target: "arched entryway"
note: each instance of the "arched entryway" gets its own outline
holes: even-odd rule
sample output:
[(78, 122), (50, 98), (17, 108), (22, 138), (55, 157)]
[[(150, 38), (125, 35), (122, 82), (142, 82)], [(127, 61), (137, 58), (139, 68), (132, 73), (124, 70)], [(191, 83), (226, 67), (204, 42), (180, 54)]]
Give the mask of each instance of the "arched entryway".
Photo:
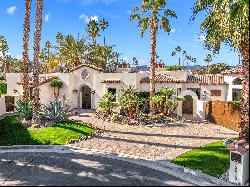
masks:
[(81, 100), (82, 100), (81, 104), (81, 108), (86, 109), (91, 109), (91, 89), (89, 87), (85, 85), (86, 86), (82, 86), (81, 89)]
[(196, 93), (190, 90), (186, 90), (182, 92), (181, 92), (179, 96), (185, 98), (185, 100), (178, 103), (177, 110), (177, 114), (178, 116), (189, 115), (193, 115), (193, 117), (196, 117), (197, 115), (197, 105), (198, 97)]
[(184, 96), (184, 101), (182, 103), (182, 114), (193, 115), (193, 99), (191, 95), (188, 95)]

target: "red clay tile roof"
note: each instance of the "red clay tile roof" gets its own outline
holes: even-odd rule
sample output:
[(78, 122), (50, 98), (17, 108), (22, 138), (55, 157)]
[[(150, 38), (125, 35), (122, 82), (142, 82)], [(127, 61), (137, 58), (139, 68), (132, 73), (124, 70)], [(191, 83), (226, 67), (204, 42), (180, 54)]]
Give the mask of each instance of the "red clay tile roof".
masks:
[(99, 71), (105, 71), (103, 69), (93, 65), (89, 64), (82, 64), (70, 70), (71, 72), (76, 70), (80, 68), (85, 66), (86, 67)]
[[(219, 85), (226, 84), (224, 80), (224, 76), (222, 75), (188, 75), (187, 80), (183, 80), (176, 78), (170, 76), (165, 74), (160, 74), (155, 76), (155, 82), (161, 83), (165, 82), (166, 83), (190, 83), (207, 84), (212, 84)], [(146, 77), (140, 80), (141, 83), (149, 83), (150, 81), (149, 77)]]
[(106, 80), (102, 80), (101, 83), (120, 83), (122, 81), (118, 80), (114, 80), (110, 79), (111, 80), (108, 79)]
[[(165, 74), (158, 74), (160, 75), (156, 75), (155, 78), (155, 82), (159, 82), (160, 83), (164, 82), (171, 83), (178, 83), (185, 82), (185, 80), (178, 79)], [(149, 77), (144, 77), (146, 78), (142, 78), (140, 82), (143, 83), (149, 83), (150, 81)]]
[(241, 66), (237, 66), (228, 70), (223, 71), (221, 74), (225, 75), (230, 74), (242, 74), (243, 70), (243, 67)]
[[(39, 79), (39, 85), (42, 85), (47, 83), (54, 79), (57, 79), (59, 77), (55, 76), (51, 76), (49, 77), (39, 77), (40, 81)], [(29, 85), (32, 85), (33, 81), (32, 78), (30, 78), (29, 83)], [(23, 84), (23, 82), (17, 82), (18, 86), (19, 85)]]
[(219, 85), (226, 84), (224, 80), (224, 76), (222, 75), (216, 75), (210, 74), (212, 75), (208, 74), (210, 75), (188, 75), (187, 79), (187, 83), (191, 83), (206, 84), (212, 84)]

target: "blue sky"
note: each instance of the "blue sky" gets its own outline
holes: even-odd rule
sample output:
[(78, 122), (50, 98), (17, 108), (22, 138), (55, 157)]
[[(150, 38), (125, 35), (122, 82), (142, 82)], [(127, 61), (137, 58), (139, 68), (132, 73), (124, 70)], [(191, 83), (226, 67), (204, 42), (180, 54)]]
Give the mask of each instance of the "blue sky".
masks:
[[(144, 38), (140, 38), (139, 31), (136, 22), (129, 22), (130, 11), (136, 6), (140, 5), (141, 0), (44, 0), (43, 24), (42, 33), (42, 38), (41, 47), (48, 40), (55, 44), (56, 36), (58, 31), (64, 34), (71, 34), (75, 36), (79, 35), (85, 35), (86, 21), (91, 17), (96, 19), (106, 18), (109, 22), (109, 27), (104, 34), (108, 44), (116, 44), (115, 50), (122, 53), (122, 58), (128, 59), (129, 63), (135, 56), (139, 61), (139, 65), (149, 65), (150, 36), (148, 31), (144, 36)], [(157, 51), (159, 58), (163, 60), (166, 65), (178, 65), (178, 57), (172, 57), (171, 53), (178, 44), (192, 56), (197, 58), (197, 64), (201, 65), (205, 65), (203, 60), (208, 51), (204, 49), (202, 40), (196, 38), (200, 32), (199, 26), (202, 20), (202, 16), (190, 24), (189, 19), (192, 13), (191, 8), (196, 0), (169, 0), (167, 7), (175, 11), (178, 18), (170, 20), (172, 31), (169, 35), (163, 31), (159, 31), (157, 38)], [(9, 45), (11, 55), (20, 59), (22, 52), (22, 40), (24, 16), (24, 0), (0, 0), (0, 34), (5, 36)], [(219, 55), (213, 57), (212, 63), (226, 63), (230, 65), (238, 65), (238, 53), (234, 52), (227, 46), (223, 46)], [(31, 30), (30, 37), (30, 59), (33, 60), (33, 41), (35, 18), (35, 0), (33, 0), (32, 5)], [(103, 42), (103, 35), (98, 38), (97, 42)]]

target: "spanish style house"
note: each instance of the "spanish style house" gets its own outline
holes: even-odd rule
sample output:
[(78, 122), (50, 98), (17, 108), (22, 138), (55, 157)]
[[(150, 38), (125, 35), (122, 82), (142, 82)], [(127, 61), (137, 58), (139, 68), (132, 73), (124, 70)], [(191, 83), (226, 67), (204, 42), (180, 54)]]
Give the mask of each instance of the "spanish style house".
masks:
[[(138, 92), (149, 92), (149, 71), (132, 70), (129, 64), (118, 65), (115, 72), (109, 73), (100, 68), (87, 64), (83, 64), (73, 69), (68, 73), (60, 73), (40, 74), (40, 102), (45, 105), (49, 103), (49, 101), (55, 100), (53, 90), (50, 85), (50, 80), (57, 78), (63, 81), (63, 87), (60, 91), (60, 97), (65, 95), (71, 108), (97, 109), (99, 100), (105, 93), (110, 92), (114, 93), (116, 96), (116, 102), (118, 101), (120, 90), (129, 85), (134, 85)], [(190, 71), (183, 70), (177, 71), (165, 71), (164, 65), (158, 64), (156, 68), (155, 87), (157, 93), (162, 87), (171, 87), (176, 89), (179, 96), (185, 97), (185, 101), (180, 103), (177, 108), (177, 114), (181, 116), (187, 114), (195, 116), (199, 115), (199, 110), (202, 110), (204, 106), (201, 103), (208, 101), (215, 100), (230, 101), (240, 99), (240, 90), (242, 89), (241, 78), (242, 67), (237, 67), (221, 74), (211, 75), (198, 75), (194, 74)], [(6, 77), (8, 86), (7, 93), (10, 96), (16, 96), (16, 98), (21, 98), (23, 93), (22, 84), (22, 73), (7, 73)], [(32, 87), (32, 78), (30, 81), (30, 87)]]

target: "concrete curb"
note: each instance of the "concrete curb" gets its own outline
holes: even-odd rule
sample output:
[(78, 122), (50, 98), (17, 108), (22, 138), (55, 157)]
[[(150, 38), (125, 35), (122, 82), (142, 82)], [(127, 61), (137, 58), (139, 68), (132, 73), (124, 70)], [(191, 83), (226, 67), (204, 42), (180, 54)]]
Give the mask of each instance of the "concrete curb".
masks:
[(180, 178), (181, 174), (186, 181), (189, 177), (191, 179), (187, 181), (194, 183), (194, 184), (203, 186), (204, 185), (208, 185), (229, 186), (235, 186), (235, 185), (224, 181), (219, 179), (215, 177), (210, 176), (201, 172), (201, 171), (194, 170), (165, 161), (160, 161), (149, 159), (144, 158), (126, 154), (117, 154), (110, 152), (106, 151), (102, 151), (94, 149), (85, 149), (70, 145), (71, 146), (66, 146), (73, 149), (78, 152), (77, 150), (81, 150), (90, 151), (94, 153), (95, 154), (101, 154), (100, 156), (104, 156), (102, 154), (105, 154), (105, 157), (110, 157), (108, 158), (115, 159), (125, 161), (136, 164), (145, 166), (150, 168), (153, 169), (165, 172), (167, 172), (158, 168), (161, 167), (168, 169), (167, 173), (175, 176)]
[(71, 153), (76, 153), (89, 155), (93, 155), (127, 162), (143, 166), (159, 171), (160, 171), (185, 180), (193, 184), (201, 186), (235, 186), (235, 185), (205, 174), (199, 171), (187, 168), (171, 163), (167, 161), (160, 161), (148, 159), (122, 153), (118, 154), (107, 151), (92, 149), (80, 148), (73, 145), (28, 145), (17, 145), (13, 146), (0, 146), (0, 153), (15, 152), (47, 152), (66, 153), (64, 154)]
[(235, 186), (234, 184), (227, 182), (224, 181), (220, 179), (203, 173), (199, 170), (195, 170), (178, 165), (173, 163), (162, 161), (156, 161), (158, 164), (164, 167), (170, 168), (176, 171), (182, 172), (183, 173), (187, 173), (192, 175), (203, 179), (212, 183), (219, 184), (217, 185), (224, 186)]

